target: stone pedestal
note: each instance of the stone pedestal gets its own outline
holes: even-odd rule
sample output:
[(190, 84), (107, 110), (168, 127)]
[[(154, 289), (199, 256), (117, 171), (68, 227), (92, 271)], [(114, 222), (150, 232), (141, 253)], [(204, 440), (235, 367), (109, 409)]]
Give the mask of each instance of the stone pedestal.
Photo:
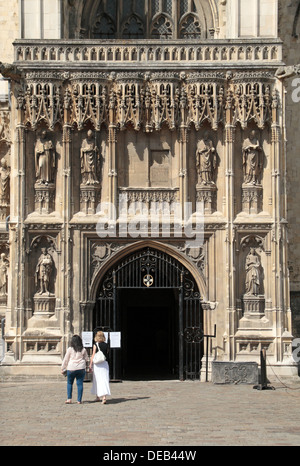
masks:
[(48, 214), (54, 211), (55, 195), (55, 187), (53, 183), (48, 184), (39, 184), (35, 183), (35, 209), (38, 213), (43, 214)]
[(203, 207), (204, 214), (210, 215), (211, 214), (216, 210), (216, 197), (217, 189), (215, 183), (210, 183), (212, 184), (197, 184), (196, 187), (196, 201), (199, 202), (203, 202), (203, 203), (204, 209)]
[(261, 185), (247, 184), (242, 184), (242, 208), (243, 212), (250, 214), (258, 214), (262, 209), (263, 189)]
[(257, 318), (258, 317), (262, 317), (265, 313), (265, 299), (263, 295), (244, 295), (242, 299), (243, 305), (244, 316)]
[(100, 186), (98, 185), (89, 185), (81, 184), (80, 187), (80, 210), (87, 215), (94, 215), (96, 212), (97, 207), (100, 197)]
[(55, 296), (51, 294), (44, 293), (42, 294), (36, 294), (33, 299), (34, 299), (34, 315), (37, 316), (46, 317), (50, 317), (54, 315), (55, 311), (55, 306), (56, 300)]

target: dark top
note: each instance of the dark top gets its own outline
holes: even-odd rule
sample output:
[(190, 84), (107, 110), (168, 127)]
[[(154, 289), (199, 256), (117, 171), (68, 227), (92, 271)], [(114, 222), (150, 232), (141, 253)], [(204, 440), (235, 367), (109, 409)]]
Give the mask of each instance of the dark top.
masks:
[(98, 342), (98, 345), (95, 343), (94, 344), (96, 347), (96, 354), (98, 351), (98, 346), (99, 346), (100, 349), (103, 353), (106, 359), (107, 360), (108, 360), (109, 350), (108, 344), (105, 342)]

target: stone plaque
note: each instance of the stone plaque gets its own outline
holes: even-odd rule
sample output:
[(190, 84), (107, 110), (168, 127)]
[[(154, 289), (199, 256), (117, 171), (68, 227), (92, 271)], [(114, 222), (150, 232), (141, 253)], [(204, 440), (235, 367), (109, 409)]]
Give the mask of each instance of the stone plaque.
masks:
[(169, 186), (170, 182), (170, 160), (169, 151), (152, 151), (151, 154), (150, 177), (151, 186), (158, 187), (164, 187)]
[(254, 362), (235, 362), (213, 361), (212, 364), (212, 382), (216, 384), (258, 384), (258, 364)]

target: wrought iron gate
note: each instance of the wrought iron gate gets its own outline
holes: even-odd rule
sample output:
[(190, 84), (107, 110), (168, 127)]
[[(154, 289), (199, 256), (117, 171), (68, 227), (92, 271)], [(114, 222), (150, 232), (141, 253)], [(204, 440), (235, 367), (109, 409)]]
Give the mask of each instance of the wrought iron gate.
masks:
[[(203, 353), (203, 316), (199, 292), (194, 279), (186, 268), (171, 256), (161, 251), (148, 247), (129, 255), (107, 273), (102, 280), (99, 290), (94, 315), (94, 327), (105, 327), (115, 331), (120, 330), (120, 319), (118, 301), (118, 291), (125, 288), (130, 289), (142, 288), (147, 289), (177, 289), (179, 293), (178, 318), (179, 326), (179, 379), (195, 379), (200, 378), (201, 360)], [(116, 354), (113, 359), (113, 377), (118, 379), (119, 364)]]

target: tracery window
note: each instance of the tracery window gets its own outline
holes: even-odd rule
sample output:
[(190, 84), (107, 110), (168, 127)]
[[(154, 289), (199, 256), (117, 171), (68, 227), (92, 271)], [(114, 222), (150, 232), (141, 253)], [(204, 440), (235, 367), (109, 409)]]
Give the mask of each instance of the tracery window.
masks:
[(172, 38), (173, 33), (172, 22), (166, 16), (162, 15), (161, 14), (153, 23), (152, 30), (152, 34), (150, 35), (154, 38), (161, 39), (167, 39)]
[(123, 30), (122, 37), (125, 39), (130, 39), (134, 38), (139, 39), (144, 37), (144, 30), (143, 25), (140, 19), (134, 14), (132, 14), (125, 23)]
[(93, 37), (93, 38), (97, 38), (110, 39), (115, 37), (115, 26), (112, 19), (106, 14), (104, 13), (103, 15), (99, 16), (96, 20), (92, 29)]
[(204, 16), (204, 10), (197, 2), (197, 7), (194, 0), (117, 0), (87, 0), (82, 19), (81, 28), (83, 32), (82, 37), (92, 38), (115, 39), (142, 39), (146, 38), (159, 39), (196, 39), (202, 37), (206, 38), (207, 20)]
[(195, 39), (201, 37), (201, 28), (199, 20), (196, 15), (190, 14), (185, 16), (181, 23), (180, 32), (180, 38)]

